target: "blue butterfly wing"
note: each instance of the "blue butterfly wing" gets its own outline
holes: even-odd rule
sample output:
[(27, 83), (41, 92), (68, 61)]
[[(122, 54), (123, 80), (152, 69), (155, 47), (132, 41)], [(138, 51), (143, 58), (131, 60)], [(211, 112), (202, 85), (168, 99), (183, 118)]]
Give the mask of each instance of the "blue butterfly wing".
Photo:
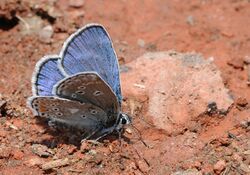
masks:
[(58, 61), (59, 57), (51, 57), (47, 56), (45, 57), (44, 57), (37, 63), (36, 68), (33, 75), (32, 81), (32, 85), (33, 95), (36, 96), (51, 96), (53, 95), (52, 90), (53, 92), (53, 87), (56, 83), (64, 78), (66, 78), (65, 77), (59, 69), (58, 66)]
[(68, 39), (65, 43), (60, 56), (62, 57), (61, 61), (61, 65), (63, 68), (66, 74), (71, 75), (82, 72), (91, 71), (97, 72), (101, 77), (111, 88), (119, 99), (120, 103), (122, 99), (121, 93), (118, 61), (115, 52), (113, 48), (112, 42), (108, 34), (104, 28), (101, 25), (93, 24), (85, 27), (79, 30)]

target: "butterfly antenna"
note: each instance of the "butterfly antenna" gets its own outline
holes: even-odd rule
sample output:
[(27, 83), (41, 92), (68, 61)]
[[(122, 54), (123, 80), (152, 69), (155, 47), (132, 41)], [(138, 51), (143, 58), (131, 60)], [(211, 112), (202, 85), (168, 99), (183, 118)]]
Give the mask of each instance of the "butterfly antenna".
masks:
[(132, 126), (132, 127), (137, 133), (139, 137), (139, 139), (143, 144), (145, 146), (149, 148), (149, 147), (145, 142), (142, 137), (141, 134), (140, 130), (138, 129), (131, 123), (130, 125)]

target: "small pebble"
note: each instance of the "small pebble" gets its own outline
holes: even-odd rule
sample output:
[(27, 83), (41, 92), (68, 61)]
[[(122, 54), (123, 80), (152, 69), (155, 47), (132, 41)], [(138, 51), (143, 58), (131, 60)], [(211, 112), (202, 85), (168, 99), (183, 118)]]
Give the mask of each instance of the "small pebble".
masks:
[(189, 15), (186, 20), (187, 24), (188, 24), (192, 26), (195, 24), (195, 21), (193, 16), (191, 15)]
[(79, 8), (83, 6), (85, 1), (83, 0), (70, 0), (69, 2), (69, 6), (76, 8)]
[(6, 122), (5, 124), (7, 124), (5, 125), (12, 129), (17, 130), (19, 129), (14, 125), (11, 123), (7, 121)]
[(131, 134), (132, 134), (132, 130), (130, 128), (126, 128), (125, 131), (126, 133)]
[(245, 107), (248, 103), (247, 99), (242, 97), (240, 97), (236, 100), (236, 104), (241, 107)]
[(32, 157), (26, 161), (25, 162), (26, 165), (30, 167), (35, 166), (37, 166), (38, 164), (38, 166), (43, 164), (44, 162), (44, 160), (43, 159), (36, 156), (37, 157)]
[(226, 166), (226, 162), (223, 160), (219, 160), (214, 166), (213, 168), (216, 173), (220, 173), (224, 170)]
[(7, 158), (11, 155), (11, 149), (6, 147), (0, 147), (0, 159)]
[(206, 164), (202, 166), (202, 168), (201, 172), (204, 174), (213, 174), (213, 166), (210, 164)]
[(146, 163), (145, 161), (140, 160), (136, 162), (140, 170), (145, 173), (149, 171), (150, 169), (150, 168)]
[(193, 166), (198, 169), (201, 167), (201, 162), (197, 161), (195, 161), (194, 163), (193, 161)]
[(18, 150), (12, 150), (12, 154), (14, 159), (19, 160), (20, 160), (24, 157), (24, 153), (22, 151)]
[(135, 162), (131, 162), (128, 167), (130, 169), (136, 170), (137, 168)]
[(8, 134), (8, 132), (1, 128), (0, 131), (0, 137), (5, 138)]
[(53, 32), (53, 27), (50, 25), (48, 25), (41, 29), (40, 33), (39, 31), (39, 37), (42, 42), (46, 43), (50, 43), (52, 35), (53, 35), (54, 31)]
[(31, 150), (32, 148), (32, 152), (37, 155), (41, 157), (48, 157), (53, 155), (54, 153), (53, 151), (46, 146), (44, 145), (37, 144), (33, 144)]
[(87, 140), (83, 141), (82, 142), (80, 148), (81, 152), (83, 153), (88, 151), (91, 150), (93, 143), (91, 141)]
[(203, 174), (196, 169), (187, 169), (189, 170), (182, 171), (178, 171), (171, 174), (172, 175), (201, 175)]
[(96, 155), (98, 153), (94, 150), (89, 150), (88, 154), (92, 155)]
[(70, 162), (68, 158), (64, 158), (66, 159), (60, 159), (48, 162), (42, 165), (42, 169), (45, 170), (53, 169), (54, 168), (64, 166), (69, 164)]
[(232, 157), (235, 161), (240, 162), (244, 159), (239, 155), (240, 154), (234, 153)]
[(244, 59), (244, 63), (246, 64), (250, 64), (250, 56), (245, 56)]
[(246, 173), (250, 173), (250, 165), (247, 165), (243, 163), (240, 164), (240, 169)]
[(137, 43), (142, 49), (145, 45), (145, 41), (141, 39), (139, 39), (138, 38)]
[(250, 150), (246, 150), (248, 151), (244, 151), (243, 154), (248, 155), (250, 155)]
[(244, 128), (248, 128), (250, 125), (250, 121), (242, 121), (240, 124), (241, 127)]

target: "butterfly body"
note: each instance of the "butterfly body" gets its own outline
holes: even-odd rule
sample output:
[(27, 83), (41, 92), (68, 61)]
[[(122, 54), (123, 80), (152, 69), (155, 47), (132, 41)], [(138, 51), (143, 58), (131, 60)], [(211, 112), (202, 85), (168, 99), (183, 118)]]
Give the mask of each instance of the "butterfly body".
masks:
[(59, 55), (46, 56), (40, 60), (37, 64), (33, 75), (32, 82), (33, 97), (29, 98), (28, 103), (35, 115), (47, 118), (52, 123), (57, 125), (60, 124), (80, 130), (84, 133), (85, 140), (91, 137), (99, 138), (115, 131), (120, 131), (124, 125), (130, 123), (130, 118), (121, 112), (121, 94), (119, 72), (119, 67), (116, 55), (110, 38), (104, 27), (98, 24), (91, 24), (79, 30), (67, 39)]

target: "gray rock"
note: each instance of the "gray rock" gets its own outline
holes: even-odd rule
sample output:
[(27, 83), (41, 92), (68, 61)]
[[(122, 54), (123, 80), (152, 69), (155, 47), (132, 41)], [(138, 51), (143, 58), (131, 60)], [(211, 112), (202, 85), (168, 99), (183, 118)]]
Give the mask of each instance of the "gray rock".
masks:
[(39, 38), (42, 42), (47, 43), (49, 43), (51, 40), (51, 38), (54, 32), (53, 29), (54, 28), (50, 25), (48, 25), (44, 27), (40, 30), (39, 34)]
[(32, 152), (37, 155), (41, 157), (48, 157), (53, 155), (54, 153), (53, 151), (46, 146), (44, 145), (37, 144), (33, 144), (32, 147)]
[(184, 54), (172, 51), (167, 52), (151, 52), (144, 55), (126, 65), (131, 68), (130, 71), (121, 73), (122, 83), (127, 86), (123, 86), (124, 97), (134, 96), (132, 98), (142, 99), (148, 98), (148, 108), (145, 117), (148, 121), (153, 123), (157, 127), (165, 130), (170, 133), (172, 133), (176, 125), (185, 126), (188, 121), (197, 117), (201, 114), (208, 111), (208, 107), (211, 102), (216, 105), (216, 110), (221, 111), (225, 113), (233, 102), (232, 98), (228, 95), (228, 89), (225, 88), (219, 71), (213, 62), (213, 58), (205, 59), (200, 55), (195, 53), (188, 53)]

